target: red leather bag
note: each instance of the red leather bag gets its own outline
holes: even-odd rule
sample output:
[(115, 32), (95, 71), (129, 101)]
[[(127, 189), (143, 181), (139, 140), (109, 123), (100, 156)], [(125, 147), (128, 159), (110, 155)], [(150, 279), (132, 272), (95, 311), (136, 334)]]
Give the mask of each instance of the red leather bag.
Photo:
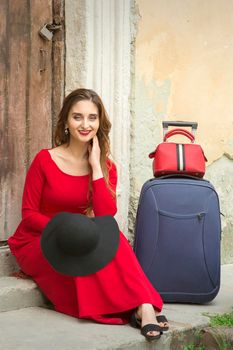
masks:
[[(184, 174), (202, 178), (205, 173), (205, 163), (207, 160), (202, 149), (200, 145), (194, 143), (195, 139), (195, 135), (184, 129), (179, 128), (171, 130), (164, 135), (164, 142), (158, 145), (154, 152), (150, 153), (148, 157), (153, 158), (153, 172), (155, 177), (171, 174)], [(181, 143), (167, 142), (167, 139), (175, 135), (182, 135), (188, 138), (192, 143)]]

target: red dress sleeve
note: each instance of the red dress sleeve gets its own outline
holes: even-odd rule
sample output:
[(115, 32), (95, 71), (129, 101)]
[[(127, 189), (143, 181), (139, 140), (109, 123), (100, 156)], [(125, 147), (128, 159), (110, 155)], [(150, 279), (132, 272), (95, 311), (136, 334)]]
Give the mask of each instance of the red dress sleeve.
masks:
[(104, 178), (103, 177), (92, 182), (92, 188), (93, 194), (92, 192), (93, 199), (92, 197), (94, 215), (97, 216), (110, 215), (114, 216), (117, 212), (116, 197), (117, 175), (117, 170), (115, 164), (112, 162), (108, 161), (109, 171), (109, 184), (111, 189), (115, 195), (115, 196), (111, 193), (107, 186)]
[(45, 177), (41, 163), (41, 152), (39, 152), (31, 164), (27, 173), (24, 188), (22, 203), (22, 223), (26, 229), (32, 232), (36, 232), (41, 233), (44, 228), (47, 224), (50, 218), (40, 212), (40, 208), (41, 198), (43, 187), (45, 181)]

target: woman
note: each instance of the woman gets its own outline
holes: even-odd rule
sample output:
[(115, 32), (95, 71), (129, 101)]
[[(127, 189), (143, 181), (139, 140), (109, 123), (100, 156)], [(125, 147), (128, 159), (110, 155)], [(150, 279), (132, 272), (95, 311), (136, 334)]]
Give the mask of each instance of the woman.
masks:
[(124, 324), (130, 321), (132, 326), (140, 328), (143, 335), (149, 340), (157, 339), (168, 326), (166, 318), (159, 316), (163, 303), (160, 296), (147, 279), (138, 262), (131, 247), (122, 233), (120, 233), (120, 243), (116, 254), (112, 261), (103, 268), (97, 272), (86, 276), (73, 277), (65, 275), (55, 271), (43, 256), (40, 244), (40, 237), (47, 224), (57, 213), (62, 212), (78, 213), (93, 216), (116, 215), (116, 195), (117, 173), (115, 165), (109, 158), (110, 153), (109, 136), (111, 125), (101, 99), (94, 91), (86, 89), (77, 89), (69, 94), (65, 99), (59, 117), (55, 134), (55, 148), (42, 150), (37, 154), (28, 171), (25, 183), (22, 206), (22, 220), (13, 236), (9, 238), (8, 243), (22, 270), (26, 274), (31, 276), (54, 306), (55, 310), (78, 318), (88, 318), (101, 323), (112, 324)]

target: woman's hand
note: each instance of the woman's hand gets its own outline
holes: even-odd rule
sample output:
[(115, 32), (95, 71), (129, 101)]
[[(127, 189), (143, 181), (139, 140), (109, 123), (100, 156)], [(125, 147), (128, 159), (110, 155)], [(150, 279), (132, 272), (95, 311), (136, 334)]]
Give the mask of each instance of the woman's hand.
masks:
[(103, 177), (103, 175), (100, 163), (100, 159), (101, 151), (99, 145), (98, 137), (95, 135), (93, 139), (93, 144), (88, 146), (89, 158), (89, 162), (92, 168), (93, 174), (93, 180)]
[(99, 145), (98, 139), (96, 134), (92, 140), (92, 146), (91, 143), (88, 147), (89, 157), (89, 162), (92, 168), (98, 167), (100, 164), (100, 157), (101, 151)]

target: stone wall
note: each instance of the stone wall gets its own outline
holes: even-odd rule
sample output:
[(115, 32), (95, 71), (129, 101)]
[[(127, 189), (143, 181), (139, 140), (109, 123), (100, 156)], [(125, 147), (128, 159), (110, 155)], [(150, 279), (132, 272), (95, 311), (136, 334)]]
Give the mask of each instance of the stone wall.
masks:
[(131, 125), (131, 173), (130, 230), (132, 239), (139, 193), (144, 182), (152, 176), (151, 161), (147, 156), (162, 139), (161, 124), (163, 120), (185, 120), (198, 122), (197, 142), (202, 145), (208, 160), (208, 167), (206, 177), (213, 182), (220, 196), (221, 210), (224, 215), (222, 222), (222, 263), (233, 263), (233, 185), (233, 68), (233, 2), (228, 0), (195, 0), (182, 1), (178, 0), (167, 1), (161, 0), (137, 0), (138, 11), (140, 17), (136, 42), (134, 88), (134, 113)]
[(147, 156), (162, 139), (162, 120), (185, 120), (198, 122), (197, 142), (202, 145), (208, 159), (206, 176), (214, 185), (220, 197), (221, 210), (224, 215), (222, 219), (222, 263), (233, 263), (233, 203), (232, 199), (233, 177), (233, 95), (233, 2), (228, 0), (195, 0), (172, 0), (168, 1), (160, 0), (85, 0), (75, 1), (66, 2), (66, 92), (80, 86), (92, 87), (102, 96), (113, 123), (112, 143), (119, 172), (119, 213), (118, 217), (120, 226), (127, 235), (127, 221), (129, 216), (129, 238), (133, 241), (135, 219), (139, 195), (143, 183), (152, 176), (152, 162)]

